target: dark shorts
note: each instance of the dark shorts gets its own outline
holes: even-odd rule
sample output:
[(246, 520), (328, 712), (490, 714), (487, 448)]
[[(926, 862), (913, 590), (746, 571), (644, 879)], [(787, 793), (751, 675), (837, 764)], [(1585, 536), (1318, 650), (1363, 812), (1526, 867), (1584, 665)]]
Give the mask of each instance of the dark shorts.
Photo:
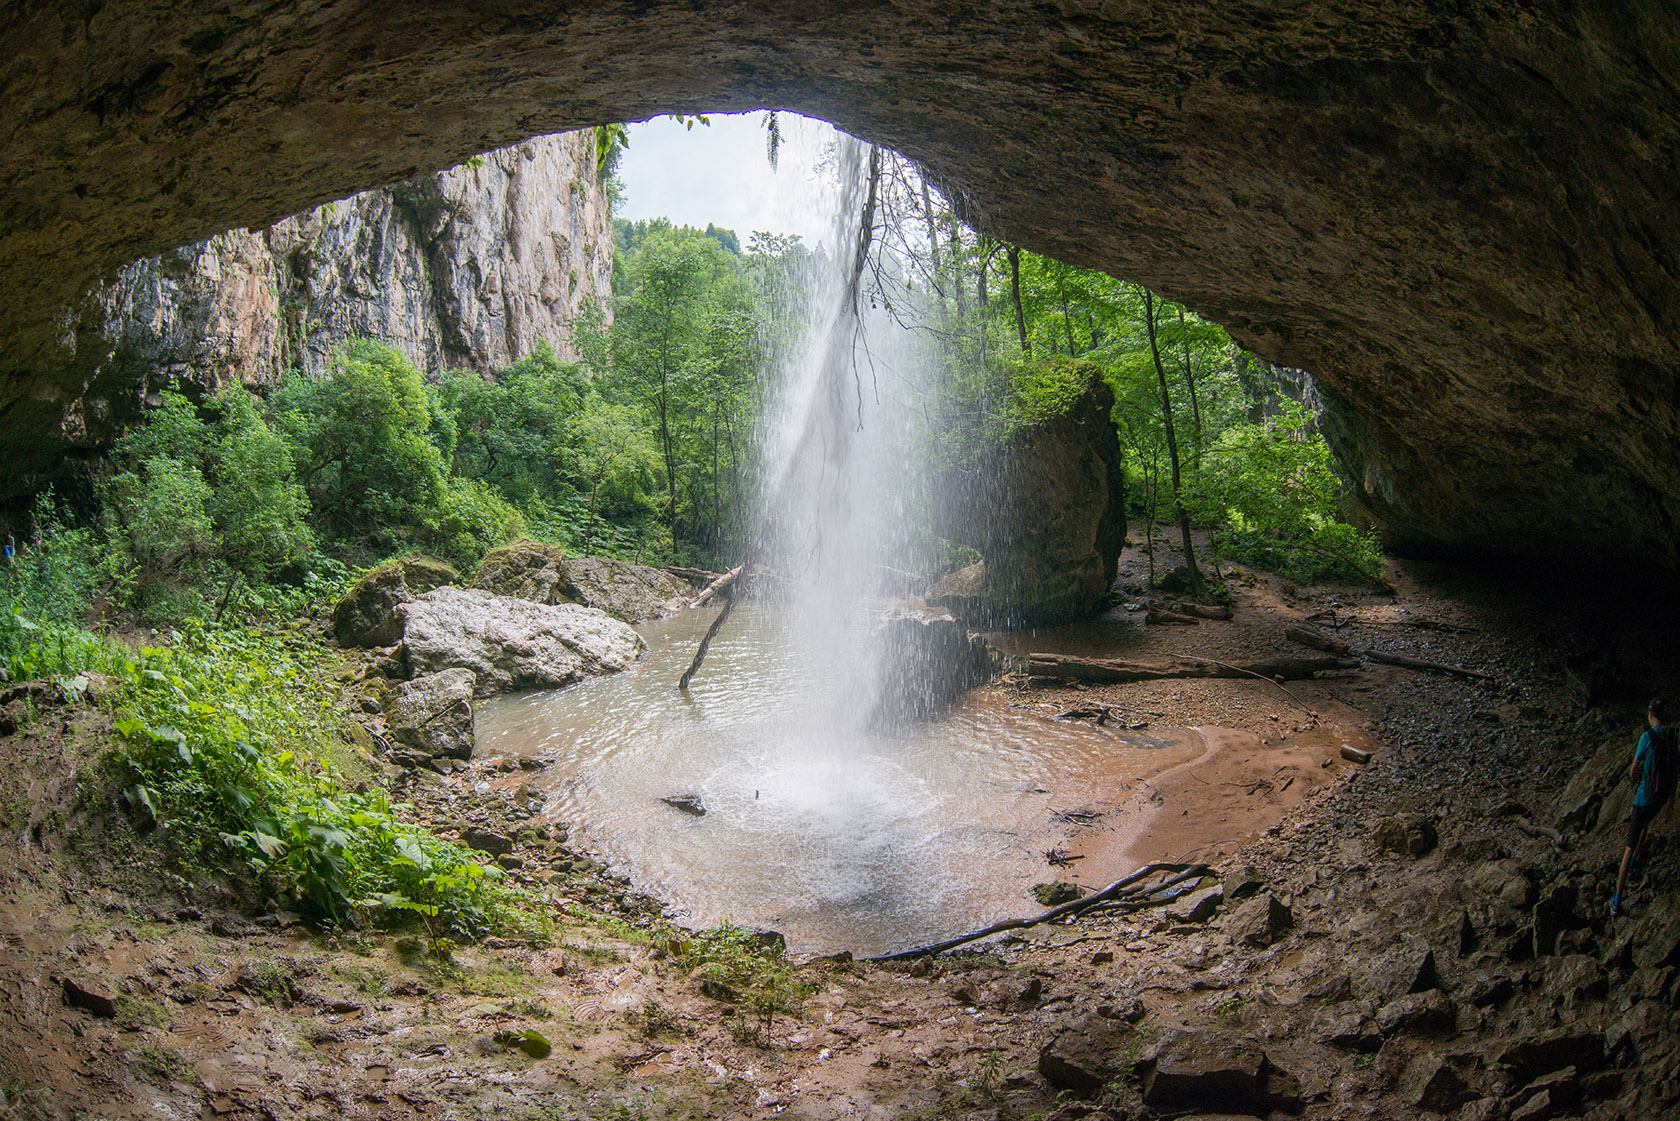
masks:
[(1656, 815), (1660, 807), (1635, 805), (1632, 809), (1626, 843), (1626, 847), (1630, 849), (1637, 848), (1644, 831)]

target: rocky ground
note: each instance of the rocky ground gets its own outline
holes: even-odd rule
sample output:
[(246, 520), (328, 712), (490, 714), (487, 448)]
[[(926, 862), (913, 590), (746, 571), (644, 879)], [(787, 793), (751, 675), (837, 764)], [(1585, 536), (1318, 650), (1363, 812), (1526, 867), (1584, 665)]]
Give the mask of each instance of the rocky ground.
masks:
[[(1480, 670), (1486, 680), (1375, 665), (1320, 681), (1196, 680), (1078, 688), (1018, 679), (999, 685), (1015, 702), (1062, 711), (1100, 703), (1147, 711), (1166, 724), (1241, 728), (1273, 744), (1313, 737), (1374, 749), (1374, 760), (1316, 788), (1271, 829), (1192, 856), (1216, 869), (1166, 906), (1030, 927), (943, 957), (895, 964), (824, 960), (791, 969), (750, 956), (729, 984), (701, 966), (694, 942), (541, 818), (518, 759), (476, 758), (456, 771), (393, 770), (398, 787), (435, 826), (480, 848), (553, 902), (553, 944), (461, 946), (442, 959), (420, 937), (318, 933), (230, 910), (212, 886), (144, 877), (145, 851), (100, 849), (73, 795), (108, 718), (96, 708), (63, 706), (49, 689), (10, 700), (16, 730), (0, 737), (4, 827), (0, 871), (0, 1117), (459, 1117), (1144, 1118), (1182, 1115), (1498, 1119), (1665, 1117), (1680, 1114), (1680, 915), (1674, 907), (1680, 860), (1672, 822), (1659, 823), (1620, 918), (1607, 913), (1629, 793), (1623, 779), (1645, 697), (1680, 680), (1665, 635), (1672, 613), (1533, 579), (1395, 565), (1395, 593), (1304, 587), (1226, 566), (1236, 617), (1184, 627), (1109, 626), (1101, 631), (1035, 636), (1028, 643), (1144, 660), (1189, 653), (1228, 660), (1302, 651), (1282, 637), (1288, 623), (1306, 621), (1351, 643)], [(1130, 550), (1120, 586), (1141, 595), (1138, 550)]]

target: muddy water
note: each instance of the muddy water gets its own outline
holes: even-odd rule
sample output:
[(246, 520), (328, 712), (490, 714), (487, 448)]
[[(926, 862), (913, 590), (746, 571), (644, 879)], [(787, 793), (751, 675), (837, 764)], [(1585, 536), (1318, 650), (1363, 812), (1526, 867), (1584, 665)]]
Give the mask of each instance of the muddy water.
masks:
[[(1131, 797), (1138, 782), (1202, 754), (1202, 737), (1184, 728), (1118, 732), (1052, 720), (1003, 694), (979, 690), (946, 717), (899, 734), (829, 732), (842, 721), (819, 701), (845, 686), (839, 675), (792, 659), (770, 608), (741, 608), (722, 632), (686, 699), (673, 688), (713, 613), (695, 612), (643, 627), (651, 655), (631, 671), (562, 690), (505, 698), (481, 706), (477, 719), (478, 751), (538, 756), (551, 764), (537, 779), (550, 793), (544, 816), (573, 823), (573, 842), (600, 854), (638, 887), (672, 904), (693, 925), (727, 921), (781, 931), (798, 951), (877, 954), (909, 947), (1038, 910), (1029, 887), (1079, 870), (1051, 867), (1045, 853), (1063, 847), (1089, 815), (1104, 816)], [(697, 818), (659, 801), (676, 794), (697, 794), (708, 811)], [(1137, 839), (1120, 830), (1107, 842), (1119, 847)]]

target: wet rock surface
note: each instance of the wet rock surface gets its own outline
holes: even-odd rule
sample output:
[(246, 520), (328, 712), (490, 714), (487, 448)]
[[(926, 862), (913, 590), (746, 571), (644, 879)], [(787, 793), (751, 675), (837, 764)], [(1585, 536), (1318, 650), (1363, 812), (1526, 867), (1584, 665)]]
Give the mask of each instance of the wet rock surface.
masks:
[(454, 668), (468, 669), (475, 675), (477, 695), (562, 686), (585, 677), (627, 669), (646, 647), (642, 639), (627, 625), (601, 611), (569, 604), (547, 606), (477, 590), (446, 587), (434, 590), (396, 608), (404, 623), (402, 649), (411, 672), (423, 674)]

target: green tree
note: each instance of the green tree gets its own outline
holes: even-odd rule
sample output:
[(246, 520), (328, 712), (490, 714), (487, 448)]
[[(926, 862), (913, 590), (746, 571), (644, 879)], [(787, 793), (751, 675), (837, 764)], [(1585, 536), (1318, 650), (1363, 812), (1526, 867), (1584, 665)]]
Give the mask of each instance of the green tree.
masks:
[(298, 476), (310, 497), (316, 521), (336, 537), (384, 548), (401, 542), (437, 510), (444, 491), (444, 456), (434, 435), (434, 413), (421, 375), (405, 357), (391, 347), (367, 340), (349, 342), (328, 375), (318, 380), (293, 375), (270, 400), (274, 419), (292, 448)]

